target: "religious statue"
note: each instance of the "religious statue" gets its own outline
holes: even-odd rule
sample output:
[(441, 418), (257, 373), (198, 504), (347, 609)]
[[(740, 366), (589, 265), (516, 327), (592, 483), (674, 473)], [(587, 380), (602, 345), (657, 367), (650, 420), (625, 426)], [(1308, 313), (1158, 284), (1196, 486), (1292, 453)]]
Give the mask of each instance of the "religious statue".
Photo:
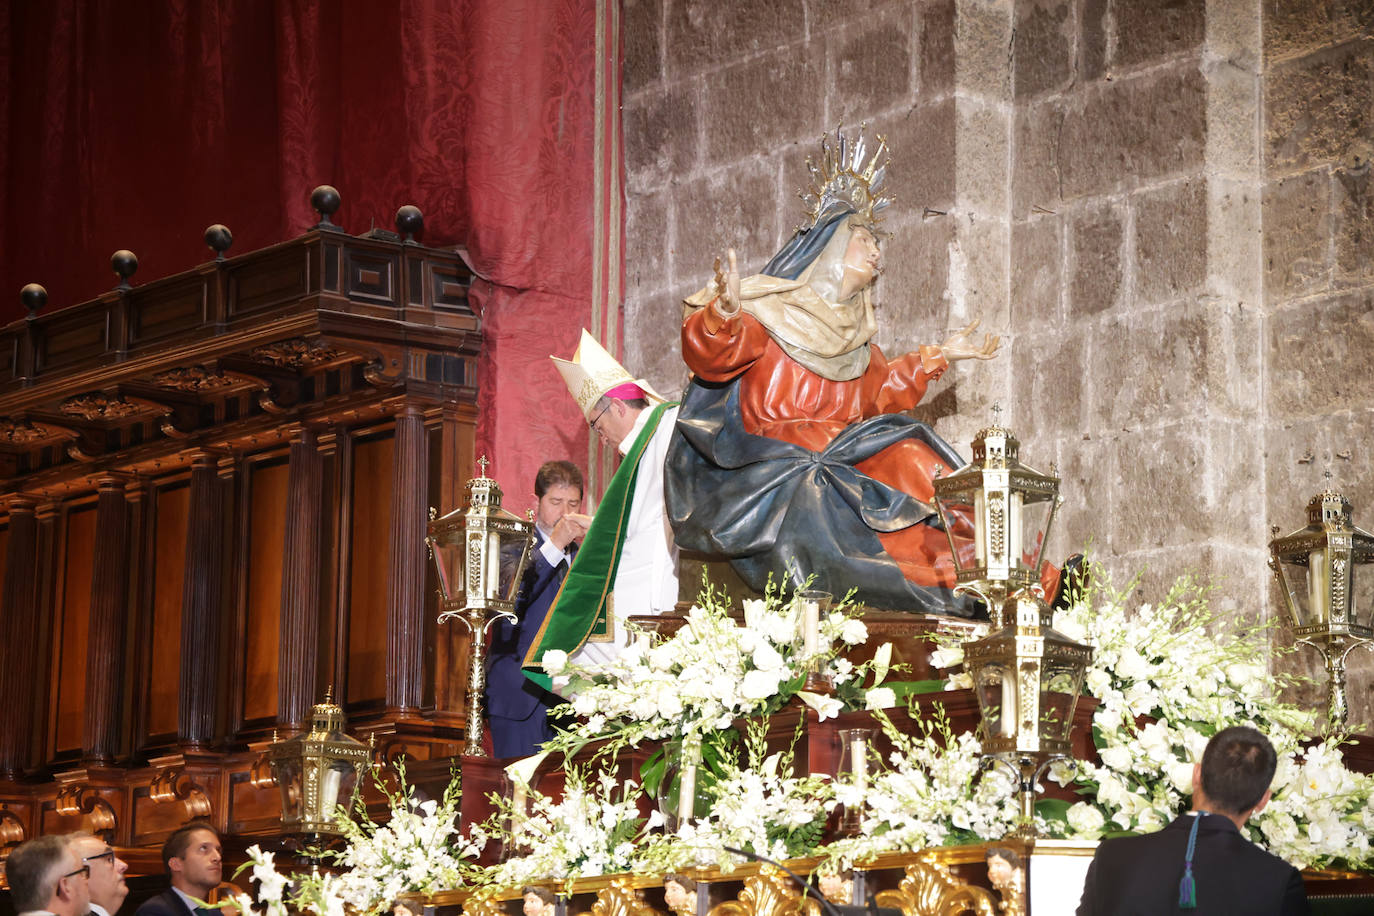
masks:
[(523, 916), (555, 916), (557, 909), (557, 899), (552, 890), (546, 887), (534, 885), (522, 887), (522, 895), (523, 903), (522, 910)]
[[(873, 156), (866, 159), (862, 132), (852, 145), (838, 130), (833, 145), (824, 138), (820, 166), (813, 164), (807, 224), (799, 229), (758, 275), (740, 278), (733, 250), (711, 284), (687, 299), (681, 335), (683, 358), (692, 372), (667, 460), (665, 496), (679, 547), (727, 557), (749, 586), (762, 590), (770, 574), (784, 574), (795, 588), (812, 578), (812, 587), (841, 595), (857, 587), (857, 600), (874, 607), (972, 616), (974, 602), (951, 594), (957, 578), (949, 543), (933, 504), (933, 480), (939, 467), (954, 471), (966, 462), (926, 424), (906, 415), (953, 361), (995, 358), (1000, 342), (994, 335), (974, 343), (975, 320), (937, 345), (890, 360), (872, 340), (877, 328), (871, 285), (881, 270), (879, 212), (891, 201), (879, 193), (888, 160), (881, 136)], [(963, 516), (952, 533), (955, 549), (973, 556), (972, 520)]]
[(677, 916), (695, 916), (697, 908), (697, 885), (694, 880), (683, 875), (674, 873), (663, 876), (664, 900), (670, 911)]
[(1014, 850), (1004, 847), (991, 847), (985, 852), (989, 881), (1002, 897), (1002, 913), (1006, 916), (1023, 916), (1026, 911), (1025, 888), (1025, 871), (1022, 859)]

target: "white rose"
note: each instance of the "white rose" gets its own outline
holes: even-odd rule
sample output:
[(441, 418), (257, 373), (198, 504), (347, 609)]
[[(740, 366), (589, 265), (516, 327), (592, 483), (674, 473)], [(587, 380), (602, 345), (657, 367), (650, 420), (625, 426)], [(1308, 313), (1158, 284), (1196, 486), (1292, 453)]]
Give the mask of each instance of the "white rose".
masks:
[(867, 691), (865, 695), (865, 705), (867, 709), (872, 710), (889, 709), (896, 705), (896, 699), (895, 692), (889, 687), (877, 687)]
[(1075, 835), (1081, 836), (1089, 839), (1097, 839), (1102, 835), (1106, 821), (1100, 810), (1095, 806), (1082, 802), (1078, 802), (1071, 806), (1067, 813), (1067, 820)]
[(866, 625), (859, 618), (847, 618), (841, 629), (840, 640), (849, 645), (855, 645), (865, 642), (868, 636)]
[(563, 674), (567, 667), (568, 661), (568, 654), (562, 650), (549, 650), (542, 656), (542, 665), (546, 673), (551, 676)]
[(740, 696), (746, 699), (759, 700), (769, 699), (778, 693), (779, 679), (776, 672), (762, 670), (756, 670), (746, 673), (739, 687)]

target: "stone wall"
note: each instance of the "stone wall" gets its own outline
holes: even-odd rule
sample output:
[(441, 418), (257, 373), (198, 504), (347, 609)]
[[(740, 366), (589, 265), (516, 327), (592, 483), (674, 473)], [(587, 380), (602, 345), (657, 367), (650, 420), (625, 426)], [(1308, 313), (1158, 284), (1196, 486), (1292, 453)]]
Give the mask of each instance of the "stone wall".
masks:
[[(1213, 604), (1240, 617), (1268, 616), (1277, 608), (1265, 562), (1269, 525), (1296, 529), (1327, 468), (1356, 506), (1356, 521), (1374, 529), (1374, 470), (1361, 448), (1374, 431), (1374, 400), (1359, 383), (1374, 351), (1368, 183), (1374, 95), (1373, 5), (1245, 0), (1066, 0), (871, 2), (775, 0), (720, 4), (696, 0), (625, 0), (628, 205), (626, 363), (674, 392), (685, 380), (675, 341), (680, 299), (709, 280), (712, 258), (734, 245), (745, 273), (756, 271), (798, 224), (805, 161), (825, 128), (868, 122), (894, 149), (885, 272), (877, 287), (884, 350), (908, 351), (975, 317), (1005, 338), (1006, 353), (993, 363), (958, 364), (919, 410), (962, 450), (998, 401), (1033, 466), (1059, 465), (1066, 499), (1052, 557), (1089, 544), (1121, 581), (1143, 568), (1146, 597), (1184, 570), (1197, 570), (1219, 585)], [(1374, 722), (1370, 682), (1374, 653), (1352, 657), (1352, 707), (1361, 721)]]

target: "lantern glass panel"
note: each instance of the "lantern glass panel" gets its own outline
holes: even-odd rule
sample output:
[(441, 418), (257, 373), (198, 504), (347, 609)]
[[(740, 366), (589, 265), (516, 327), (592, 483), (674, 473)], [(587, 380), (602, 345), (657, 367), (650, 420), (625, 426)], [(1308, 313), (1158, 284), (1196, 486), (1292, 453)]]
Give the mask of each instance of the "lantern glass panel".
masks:
[(974, 675), (977, 699), (982, 712), (982, 721), (985, 735), (990, 738), (1012, 737), (1016, 732), (1016, 718), (1017, 712), (1015, 672), (1000, 661), (989, 661), (976, 668)]
[[(1317, 577), (1309, 577), (1309, 566), (1286, 558), (1281, 564), (1282, 578), (1290, 611), (1295, 617), (1294, 626), (1303, 627), (1321, 623), (1323, 614), (1319, 609), (1325, 606), (1325, 600), (1313, 605), (1312, 598), (1314, 594), (1320, 594), (1318, 588), (1314, 588), (1313, 578), (1324, 580), (1325, 563), (1323, 558), (1319, 557)], [(1313, 551), (1319, 554), (1325, 551)]]
[(1057, 742), (1068, 741), (1080, 685), (1077, 671), (1070, 667), (1047, 663), (1043, 670), (1040, 731), (1045, 739)]
[(1351, 564), (1350, 601), (1350, 623), (1368, 628), (1374, 627), (1374, 570), (1367, 565), (1368, 559), (1362, 561), (1358, 558)]
[(302, 795), (300, 762), (296, 759), (279, 759), (273, 764), (281, 798), (281, 808), (284, 822), (299, 822), (302, 815)]
[(334, 820), (336, 816), (336, 806), (341, 803), (347, 804), (352, 794), (353, 786), (356, 781), (356, 771), (352, 764), (345, 760), (330, 760), (324, 775), (322, 786), (321, 808), (320, 815), (324, 820)]
[[(1055, 502), (1053, 498), (1036, 494), (1014, 493), (1012, 498), (1021, 502), (1019, 531), (1010, 532), (1012, 542), (1020, 547), (1019, 562), (1034, 575), (1038, 575), (1043, 556), (1045, 540), (1054, 510)], [(1014, 511), (1012, 517), (1017, 518)]]
[(464, 592), (462, 539), (455, 528), (446, 528), (434, 533), (433, 552), (441, 593), (445, 600), (451, 600)]

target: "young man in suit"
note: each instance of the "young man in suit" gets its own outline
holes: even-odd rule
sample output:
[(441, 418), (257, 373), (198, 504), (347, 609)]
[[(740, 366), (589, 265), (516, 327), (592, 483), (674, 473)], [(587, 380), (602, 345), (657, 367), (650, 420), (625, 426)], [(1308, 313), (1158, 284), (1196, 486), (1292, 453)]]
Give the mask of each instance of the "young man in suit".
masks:
[[(525, 677), (521, 664), (564, 579), (591, 518), (580, 513), (584, 484), (582, 472), (569, 461), (549, 461), (541, 466), (535, 478), (536, 512), (535, 536), (516, 603), (517, 625), (500, 620), (494, 628), (489, 655), (485, 701), (495, 758), (523, 757), (534, 753), (539, 745), (553, 737), (547, 711), (561, 700)], [(513, 565), (519, 554), (502, 557)]]
[(145, 901), (136, 912), (136, 916), (207, 916), (215, 911), (198, 906), (196, 900), (207, 900), (222, 881), (222, 849), (219, 835), (213, 827), (204, 823), (191, 823), (178, 828), (163, 844), (162, 857), (172, 886), (166, 891)]
[(1277, 756), (1269, 740), (1250, 726), (1235, 726), (1221, 731), (1210, 740), (1199, 763), (1194, 766), (1192, 809), (1157, 833), (1106, 840), (1101, 843), (1088, 870), (1077, 916), (1125, 916), (1129, 914), (1244, 914), (1284, 916), (1305, 916), (1309, 910), (1301, 875), (1294, 867), (1250, 842), (1241, 832), (1247, 820), (1267, 804)]

